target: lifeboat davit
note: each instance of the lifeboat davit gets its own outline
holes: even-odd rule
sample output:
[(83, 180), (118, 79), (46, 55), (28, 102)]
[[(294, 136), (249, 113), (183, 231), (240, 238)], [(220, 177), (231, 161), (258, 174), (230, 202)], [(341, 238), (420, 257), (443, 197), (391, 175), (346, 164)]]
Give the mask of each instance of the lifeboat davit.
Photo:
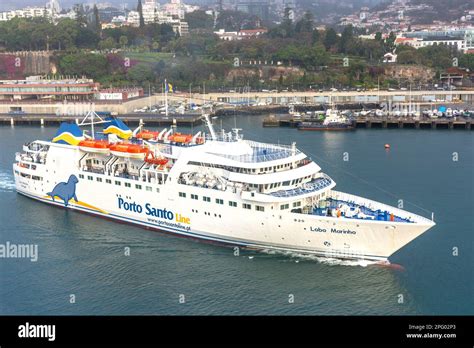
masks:
[(168, 163), (168, 159), (163, 157), (159, 158), (155, 157), (153, 153), (150, 151), (149, 151), (146, 156), (144, 160), (145, 162), (162, 166), (167, 164)]
[(193, 137), (191, 134), (188, 134), (176, 133), (171, 135), (170, 135), (168, 139), (172, 142), (181, 143), (190, 143)]
[(114, 155), (120, 157), (124, 157), (143, 160), (148, 152), (149, 150), (148, 149), (144, 147), (139, 145), (133, 144), (118, 143), (110, 146), (110, 152)]
[(110, 150), (110, 144), (108, 141), (102, 140), (86, 139), (88, 140), (84, 140), (80, 141), (78, 145), (81, 150), (85, 152), (97, 153), (104, 154), (108, 154)]
[(136, 138), (138, 139), (149, 140), (157, 138), (159, 134), (159, 132), (146, 130), (140, 131), (142, 132), (137, 133)]

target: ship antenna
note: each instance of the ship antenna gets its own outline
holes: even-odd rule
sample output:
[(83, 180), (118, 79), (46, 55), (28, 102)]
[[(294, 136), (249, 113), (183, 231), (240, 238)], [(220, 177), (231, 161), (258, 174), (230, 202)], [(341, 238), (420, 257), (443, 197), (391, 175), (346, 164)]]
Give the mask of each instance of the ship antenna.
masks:
[[(94, 125), (98, 124), (107, 123), (108, 121), (103, 120), (96, 112), (91, 110), (86, 115), (83, 120), (79, 123), (78, 122), (78, 126), (83, 126), (90, 125), (91, 127), (91, 136), (93, 140), (95, 138), (95, 134)], [(94, 121), (94, 119), (98, 119), (98, 121)]]

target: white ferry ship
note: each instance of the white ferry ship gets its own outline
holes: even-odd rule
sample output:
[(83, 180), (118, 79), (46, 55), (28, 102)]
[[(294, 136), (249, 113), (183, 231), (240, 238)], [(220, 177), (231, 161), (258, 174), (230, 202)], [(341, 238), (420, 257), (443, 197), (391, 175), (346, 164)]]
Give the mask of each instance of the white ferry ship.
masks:
[[(293, 145), (289, 146), (262, 143), (243, 139), (239, 129), (216, 134), (208, 117), (204, 118), (209, 131), (190, 135), (177, 133), (175, 127), (157, 132), (144, 130), (142, 125), (133, 131), (117, 118), (103, 119), (91, 112), (81, 123), (62, 123), (54, 139), (47, 141), (38, 140), (25, 144), (21, 153), (17, 153), (13, 168), (17, 192), (43, 202), (79, 211), (193, 238), (254, 249), (285, 251), (348, 259), (364, 259), (385, 262), (389, 256), (436, 224), (431, 220), (388, 205), (335, 190), (336, 183), (314, 162)], [(94, 131), (101, 126), (101, 132)]]

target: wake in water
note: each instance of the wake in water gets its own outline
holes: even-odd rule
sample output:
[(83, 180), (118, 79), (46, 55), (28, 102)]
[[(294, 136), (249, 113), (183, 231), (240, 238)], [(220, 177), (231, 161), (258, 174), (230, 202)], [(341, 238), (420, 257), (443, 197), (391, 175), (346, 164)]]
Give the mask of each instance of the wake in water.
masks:
[(15, 190), (15, 184), (14, 179), (12, 174), (5, 172), (1, 171), (3, 172), (0, 172), (0, 192), (11, 192)]
[(363, 259), (355, 260), (348, 260), (340, 259), (329, 257), (319, 256), (312, 254), (305, 254), (296, 252), (288, 251), (282, 251), (269, 249), (265, 249), (260, 251), (269, 255), (281, 255), (287, 257), (294, 260), (295, 262), (299, 262), (300, 260), (309, 261), (315, 261), (319, 263), (328, 265), (333, 266), (355, 266), (366, 267), (372, 265), (382, 265), (386, 266), (391, 265), (389, 261), (383, 262), (379, 261), (361, 260)]

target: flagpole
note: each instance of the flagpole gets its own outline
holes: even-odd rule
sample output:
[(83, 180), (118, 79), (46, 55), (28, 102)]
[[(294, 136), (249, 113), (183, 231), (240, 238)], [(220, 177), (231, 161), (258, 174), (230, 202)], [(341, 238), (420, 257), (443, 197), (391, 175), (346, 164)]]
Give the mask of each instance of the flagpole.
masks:
[(166, 78), (165, 80), (165, 113), (167, 117), (168, 115), (168, 86)]

